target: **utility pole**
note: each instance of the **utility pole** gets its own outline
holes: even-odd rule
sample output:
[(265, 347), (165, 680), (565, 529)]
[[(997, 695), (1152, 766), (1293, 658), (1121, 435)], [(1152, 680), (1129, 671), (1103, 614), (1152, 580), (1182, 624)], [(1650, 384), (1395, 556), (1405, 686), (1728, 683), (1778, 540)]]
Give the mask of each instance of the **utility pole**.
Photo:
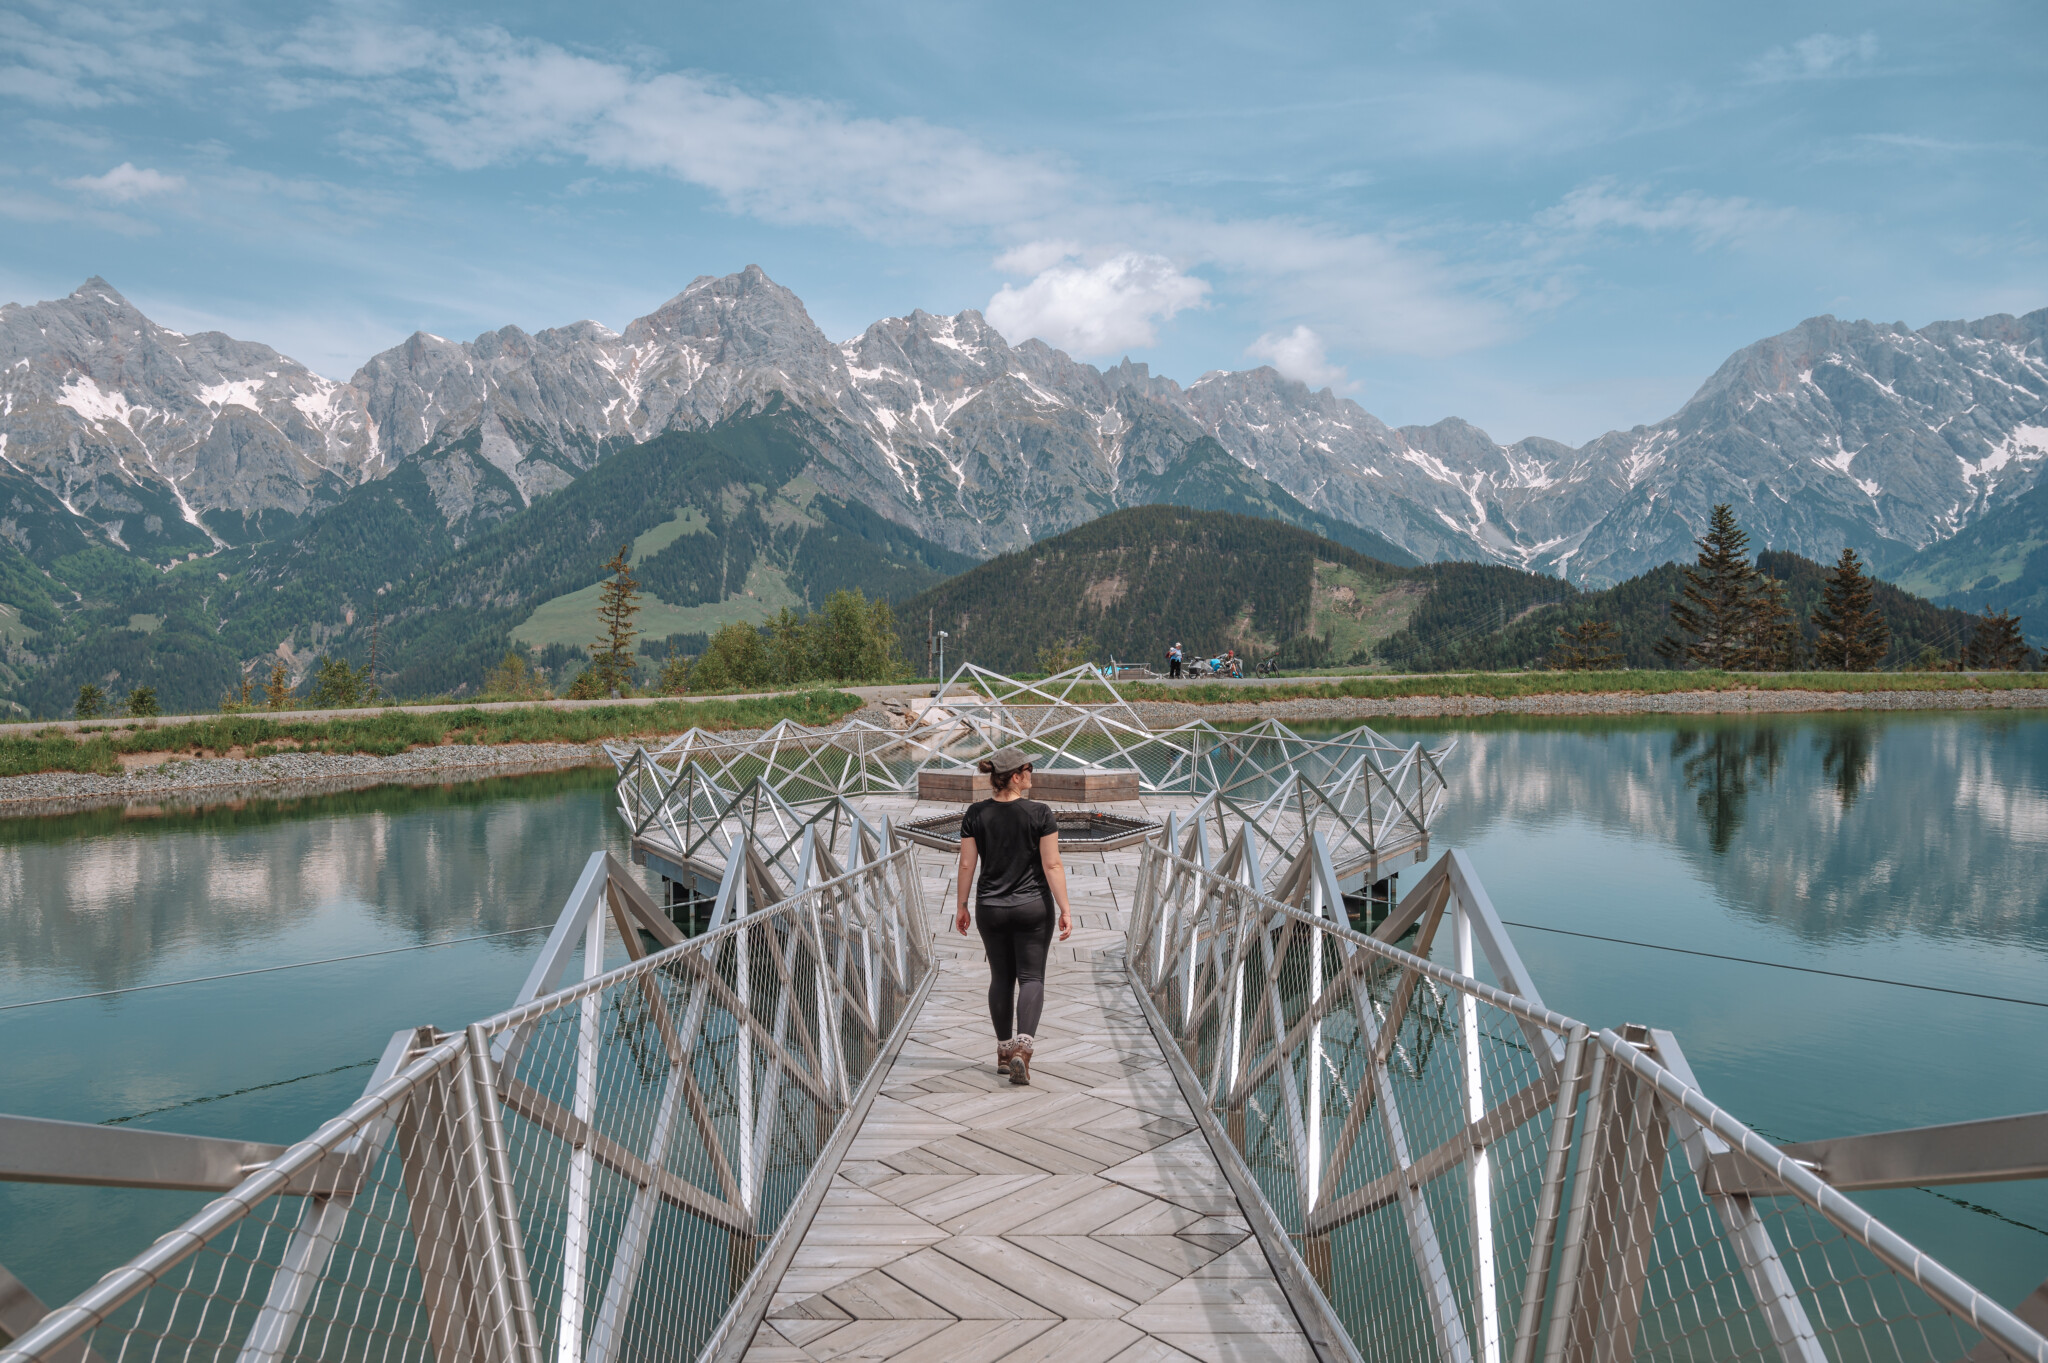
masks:
[(380, 603), (374, 608), (372, 646), (370, 654), (367, 699), (374, 700), (377, 694), (377, 662), (378, 640), (381, 618), (381, 607)]
[(936, 637), (938, 652), (938, 672), (939, 680), (943, 683), (945, 679), (944, 672), (944, 654), (945, 640), (950, 636), (944, 631), (937, 631)]
[(927, 661), (925, 675), (932, 675), (935, 616), (934, 610), (928, 608), (927, 647)]

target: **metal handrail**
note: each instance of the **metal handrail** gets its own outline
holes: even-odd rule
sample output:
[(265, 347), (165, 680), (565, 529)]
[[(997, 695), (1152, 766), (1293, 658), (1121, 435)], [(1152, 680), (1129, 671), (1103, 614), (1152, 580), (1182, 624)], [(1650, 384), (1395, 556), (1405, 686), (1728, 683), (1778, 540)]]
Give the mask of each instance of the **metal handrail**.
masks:
[[(642, 953), (637, 937), (652, 903), (607, 854), (594, 855), (542, 957), (556, 962), (581, 939), (585, 976), (446, 1035), (421, 1032), (417, 1051), (348, 1108), (2, 1349), (0, 1360), (52, 1360), (102, 1336), (117, 1342), (105, 1356), (200, 1344), (186, 1330), (226, 1332), (203, 1347), (251, 1362), (286, 1356), (302, 1328), (358, 1333), (355, 1348), (538, 1363), (550, 1335), (573, 1327), (577, 1343), (562, 1356), (600, 1363), (616, 1358), (635, 1294), (703, 1296), (690, 1264), (662, 1258), (651, 1233), (665, 1206), (732, 1244), (728, 1305), (708, 1340), (730, 1354), (744, 1347), (779, 1275), (937, 973), (910, 846), (884, 849), (843, 871), (806, 877), (781, 901), (735, 915), (705, 934)], [(589, 1239), (608, 1205), (594, 1198), (600, 1172), (638, 1182), (633, 1212), (604, 1267), (577, 1250), (573, 1269), (560, 1256)], [(347, 1233), (352, 1222), (401, 1273), (361, 1279)], [(633, 961), (602, 969), (606, 918), (616, 918)], [(582, 1322), (586, 1274), (609, 1272), (601, 1309)], [(770, 1191), (764, 1158), (802, 1182)], [(340, 1169), (305, 1195), (305, 1170)], [(642, 1075), (666, 1073), (654, 1108)], [(830, 861), (805, 840), (806, 864)]]
[[(1447, 852), (1393, 911), (1389, 927), (1416, 930), (1425, 951), (1441, 923), (1453, 927), (1461, 960), (1454, 969), (1349, 925), (1327, 848), (1316, 834), (1282, 867), (1260, 867), (1257, 842), (1243, 836), (1214, 860), (1193, 828), (1186, 849), (1155, 841), (1143, 851), (1125, 957), (1135, 993), (1248, 1209), (1304, 1319), (1337, 1320), (1344, 1291), (1382, 1292), (1387, 1268), (1363, 1284), (1330, 1258), (1332, 1233), (1396, 1205), (1434, 1323), (1429, 1346), (1441, 1358), (1478, 1358), (1513, 1342), (1518, 1360), (1579, 1358), (1584, 1329), (1622, 1330), (1605, 1347), (1633, 1353), (1635, 1303), (1701, 1289), (1657, 1260), (1659, 1218), (1699, 1207), (1687, 1237), (1715, 1227), (1728, 1272), (1747, 1279), (1752, 1325), (1781, 1357), (1819, 1363), (1828, 1332), (1906, 1330), (1917, 1322), (1886, 1316), (1907, 1309), (1869, 1290), (1859, 1319), (1808, 1295), (1825, 1287), (1847, 1301), (1863, 1280), (1808, 1283), (1811, 1272), (1850, 1272), (1825, 1258), (1784, 1267), (1803, 1247), (1767, 1227), (1766, 1196), (1728, 1195), (1701, 1181), (1714, 1139), (1762, 1172), (1775, 1221), (1801, 1205), (1919, 1291), (1942, 1313), (2016, 1359), (2048, 1363), (2048, 1339), (1705, 1097), (1669, 1033), (1597, 1031), (1542, 1004), (1469, 864)], [(1478, 1208), (1498, 1194), (1533, 1199), (1484, 1220), (1461, 1255), (1448, 1247), (1420, 1187), (1448, 1179)], [(1415, 1051), (1438, 1035), (1457, 1066), (1449, 1071)], [(1519, 1285), (1492, 1276), (1502, 1256), (1527, 1258)], [(1385, 1123), (1370, 1152), (1350, 1138), (1362, 1119)], [(1497, 1148), (1522, 1161), (1512, 1178), (1487, 1166)], [(1413, 1003), (1432, 987), (1446, 999), (1418, 1022)], [(1646, 1179), (1666, 1179), (1660, 1201), (1628, 1192)], [(1508, 988), (1476, 977), (1476, 946)], [(1576, 1154), (1569, 1222), (1565, 1218), (1566, 1163)], [(1343, 1356), (1365, 1341), (1356, 1317)], [(1406, 1143), (1425, 1130), (1436, 1144), (1425, 1152)], [(1627, 1125), (1659, 1110), (1666, 1125)], [(1508, 1031), (1483, 1029), (1481, 1007)], [(1553, 1248), (1562, 1242), (1566, 1256), (1553, 1277)], [(1714, 1299), (1698, 1315), (1734, 1309)], [(1377, 1317), (1413, 1308), (1389, 1302)]]

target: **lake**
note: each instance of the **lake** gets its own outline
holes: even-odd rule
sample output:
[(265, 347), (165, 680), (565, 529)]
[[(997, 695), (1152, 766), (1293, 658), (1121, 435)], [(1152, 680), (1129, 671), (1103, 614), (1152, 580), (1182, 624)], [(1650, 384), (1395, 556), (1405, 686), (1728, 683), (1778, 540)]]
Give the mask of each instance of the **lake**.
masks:
[[(1786, 1141), (2048, 1108), (2048, 787), (2048, 718), (1904, 713), (1888, 716), (1408, 721), (1381, 730), (1400, 741), (1458, 739), (1437, 845), (1468, 851), (1550, 1006), (1601, 1027), (1636, 1021), (1673, 1029), (1710, 1096), (1771, 1138)], [(387, 1037), (402, 1025), (454, 1026), (507, 1005), (590, 850), (625, 851), (605, 770), (589, 770), (422, 789), (402, 788), (137, 816), (113, 811), (0, 824), (0, 1111), (290, 1142), (357, 1095)], [(49, 1303), (67, 1298), (207, 1200), (204, 1195), (0, 1184), (0, 1259)], [(2048, 1186), (2038, 1183), (1872, 1193), (1861, 1200), (1926, 1249), (2010, 1304), (2048, 1277)], [(27, 1007), (6, 1005), (337, 957), (332, 963)]]

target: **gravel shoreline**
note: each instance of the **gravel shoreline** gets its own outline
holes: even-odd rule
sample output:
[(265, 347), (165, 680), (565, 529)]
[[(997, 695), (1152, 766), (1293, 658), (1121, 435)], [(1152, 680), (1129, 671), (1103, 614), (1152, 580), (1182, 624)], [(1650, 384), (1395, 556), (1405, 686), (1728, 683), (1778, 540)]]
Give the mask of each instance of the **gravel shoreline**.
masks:
[[(386, 784), (434, 784), (573, 768), (607, 761), (599, 745), (564, 743), (426, 747), (389, 757), (286, 752), (257, 760), (220, 758), (175, 760), (114, 776), (57, 772), (0, 778), (0, 817), (34, 816), (128, 803), (211, 803), (243, 798), (309, 795)], [(2048, 708), (2048, 689), (1860, 692), (1778, 691), (1702, 691), (1659, 693), (1558, 693), (1505, 698), (1484, 697), (1314, 698), (1201, 705), (1156, 701), (1133, 702), (1133, 708), (1148, 725), (1165, 728), (1200, 719), (1229, 722), (1276, 718), (1284, 721), (1459, 717), (1503, 715), (1560, 716), (1670, 714), (1746, 714), (1841, 711), (2019, 710)], [(872, 703), (848, 717), (886, 725), (889, 712)], [(740, 741), (761, 731), (736, 729), (727, 736)], [(641, 738), (651, 748), (667, 739)]]
[(1204, 718), (1214, 721), (1369, 719), (1379, 717), (1432, 718), (1501, 715), (1564, 716), (1666, 714), (1748, 714), (1839, 711), (2016, 710), (2048, 708), (2048, 688), (2030, 689), (1846, 692), (1778, 690), (1580, 693), (1552, 693), (1503, 698), (1479, 696), (1343, 697), (1200, 705), (1170, 702), (1133, 702), (1133, 707), (1149, 726), (1166, 727)]

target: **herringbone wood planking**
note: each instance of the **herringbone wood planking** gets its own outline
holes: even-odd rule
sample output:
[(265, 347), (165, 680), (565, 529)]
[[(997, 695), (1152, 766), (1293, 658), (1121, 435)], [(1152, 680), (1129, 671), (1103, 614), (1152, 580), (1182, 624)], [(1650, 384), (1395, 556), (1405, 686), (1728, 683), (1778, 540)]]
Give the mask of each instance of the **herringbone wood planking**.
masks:
[[(952, 859), (925, 853), (919, 871), (939, 936), (940, 976), (778, 1289), (746, 1363), (890, 1360), (894, 1363), (1173, 1363), (1312, 1359), (1305, 1339), (1130, 994), (1121, 959), (1126, 897), (1134, 884), (1135, 852), (1067, 857), (1076, 931), (1053, 952), (1031, 1086), (1015, 1087), (998, 1075), (986, 1006), (987, 971), (978, 939), (952, 934)], [(883, 811), (900, 820), (933, 811), (907, 804)]]

